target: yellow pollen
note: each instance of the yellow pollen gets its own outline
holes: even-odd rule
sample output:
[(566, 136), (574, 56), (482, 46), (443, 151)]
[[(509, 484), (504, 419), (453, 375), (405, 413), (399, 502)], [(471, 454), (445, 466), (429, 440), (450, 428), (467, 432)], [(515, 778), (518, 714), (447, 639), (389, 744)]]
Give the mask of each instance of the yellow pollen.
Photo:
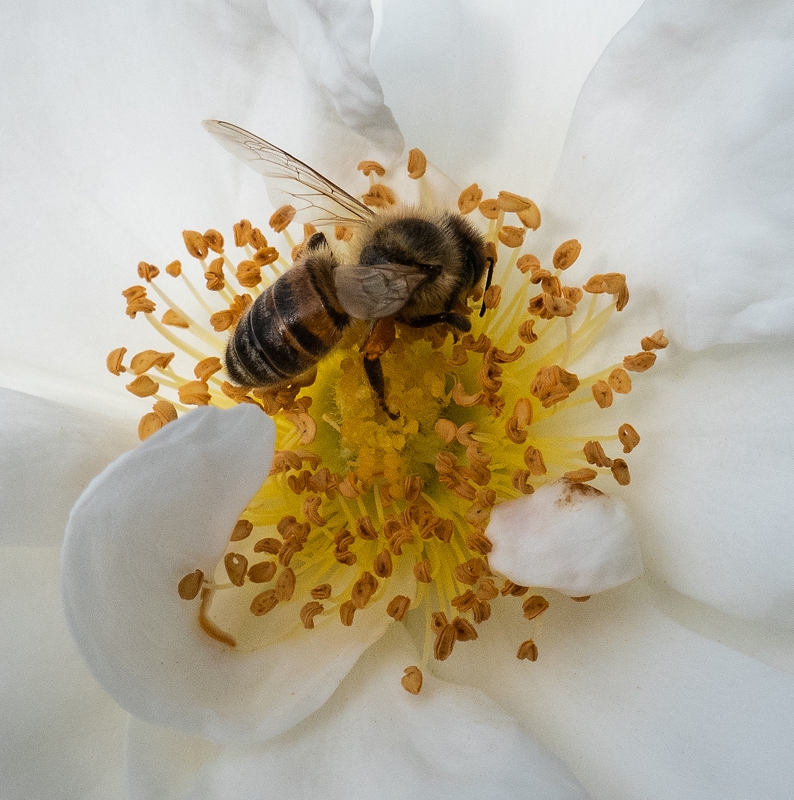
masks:
[[(451, 657), (456, 643), (475, 641), (495, 602), (520, 604), (526, 625), (547, 610), (550, 600), (491, 573), (489, 554), (494, 546), (486, 534), (492, 509), (562, 477), (583, 483), (608, 481), (615, 492), (630, 482), (629, 464), (612, 449), (618, 441), (626, 457), (641, 441), (632, 425), (611, 420), (589, 436), (574, 438), (570, 432), (581, 406), (607, 411), (632, 389), (631, 374), (647, 371), (669, 342), (661, 329), (642, 339), (640, 351), (591, 372), (580, 364), (611, 318), (630, 299), (624, 273), (596, 274), (577, 286), (567, 280), (587, 253), (575, 238), (560, 244), (549, 264), (530, 253), (541, 212), (530, 198), (505, 190), (486, 200), (476, 182), (461, 192), (457, 208), (485, 231), (485, 257), (494, 264), (493, 280), (486, 290), (484, 282), (453, 309), (469, 321), (472, 331), (464, 333), (445, 324), (416, 329), (387, 318), (371, 326), (352, 324), (336, 348), (306, 373), (283, 385), (261, 389), (233, 385), (223, 372), (224, 343), (257, 297), (290, 268), (289, 257), (301, 258), (311, 237), (321, 231), (343, 264), (358, 235), (353, 226), (300, 224), (292, 205), (279, 208), (266, 223), (274, 233), (272, 244), (248, 219), (233, 225), (233, 249), (218, 230), (182, 232), (189, 262), (172, 261), (163, 269), (141, 261), (135, 269), (140, 282), (123, 291), (129, 317), (142, 315), (169, 344), (135, 354), (125, 366), (126, 347), (115, 348), (106, 359), (111, 374), (133, 373), (126, 389), (148, 401), (138, 429), (142, 440), (197, 405), (253, 404), (274, 419), (277, 443), (269, 476), (229, 533), (229, 547), (212, 575), (191, 571), (174, 587), (182, 599), (197, 602), (197, 624), (212, 640), (241, 652), (254, 651), (293, 627), (301, 636), (328, 624), (341, 628), (364, 624), (370, 614), (385, 614), (393, 620), (424, 619), (427, 625), (422, 665)], [(380, 164), (362, 161), (358, 168), (369, 180), (362, 200), (377, 213), (400, 202)], [(364, 359), (382, 365), (388, 416), (370, 389)], [(408, 176), (421, 181), (428, 163), (422, 152), (414, 148), (408, 158)], [(421, 691), (422, 669), (408, 666), (401, 684), (412, 695)], [(530, 637), (518, 647), (517, 658), (531, 662), (539, 657), (536, 642)], [(166, 282), (188, 298), (178, 307), (163, 290)]]

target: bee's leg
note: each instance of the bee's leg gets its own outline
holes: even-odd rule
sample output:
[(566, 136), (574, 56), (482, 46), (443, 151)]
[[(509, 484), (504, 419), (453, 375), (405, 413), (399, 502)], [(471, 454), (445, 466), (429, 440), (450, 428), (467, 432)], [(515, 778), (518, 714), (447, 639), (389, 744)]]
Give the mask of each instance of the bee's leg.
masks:
[(378, 400), (381, 407), (390, 419), (395, 420), (400, 417), (399, 412), (392, 412), (387, 406), (385, 398), (385, 387), (384, 376), (381, 363), (379, 358), (371, 359), (365, 357), (363, 362), (365, 371), (372, 390)]
[[(484, 292), (491, 286), (494, 268), (494, 259), (491, 255), (486, 257), (487, 267), (486, 280)], [(484, 296), (483, 301), (480, 309), (479, 316), (484, 317), (486, 309)]]
[(390, 317), (372, 321), (369, 327), (360, 351), (364, 356), (364, 369), (371, 387), (382, 409), (392, 419), (398, 419), (401, 414), (390, 411), (386, 404), (385, 397), (385, 383), (380, 356), (387, 351), (396, 338), (394, 318)]
[(445, 323), (458, 330), (463, 332), (467, 332), (471, 330), (471, 323), (465, 315), (452, 312), (446, 312), (438, 314), (429, 315), (408, 320), (400, 320), (411, 327), (419, 328), (428, 327), (437, 324)]

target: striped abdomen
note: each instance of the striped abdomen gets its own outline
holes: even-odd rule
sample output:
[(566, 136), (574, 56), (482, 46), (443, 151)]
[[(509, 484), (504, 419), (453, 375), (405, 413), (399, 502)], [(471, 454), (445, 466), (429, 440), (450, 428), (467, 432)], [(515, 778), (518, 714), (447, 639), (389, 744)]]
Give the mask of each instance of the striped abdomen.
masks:
[(320, 253), (296, 264), (258, 297), (241, 320), (229, 342), (226, 353), (226, 369), (233, 381), (246, 386), (271, 386), (287, 382), (311, 368), (337, 345), (350, 320), (337, 300), (333, 279), (334, 259), (330, 253)]

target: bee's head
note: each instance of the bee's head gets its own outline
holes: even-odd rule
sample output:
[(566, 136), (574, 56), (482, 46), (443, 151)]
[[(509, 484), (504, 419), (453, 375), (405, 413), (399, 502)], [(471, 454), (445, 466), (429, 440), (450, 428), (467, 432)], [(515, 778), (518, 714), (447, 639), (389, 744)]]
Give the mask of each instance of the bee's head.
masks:
[(430, 283), (442, 276), (454, 277), (454, 281), (448, 281), (450, 290), (457, 297), (463, 290), (467, 294), (481, 279), (484, 271), (483, 238), (476, 229), (459, 215), (446, 213), (429, 213), (416, 209), (406, 209), (380, 215), (373, 225), (369, 236), (364, 237), (358, 263), (367, 264), (390, 263), (416, 267), (428, 274)]

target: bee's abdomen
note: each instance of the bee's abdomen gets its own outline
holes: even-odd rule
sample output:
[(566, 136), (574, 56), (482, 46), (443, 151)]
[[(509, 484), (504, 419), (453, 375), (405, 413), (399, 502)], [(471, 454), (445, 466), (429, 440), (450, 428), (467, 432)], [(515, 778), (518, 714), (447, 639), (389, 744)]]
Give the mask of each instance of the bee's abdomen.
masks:
[(338, 343), (349, 319), (336, 298), (332, 278), (332, 267), (324, 258), (315, 258), (293, 267), (260, 295), (239, 323), (227, 347), (226, 360), (227, 372), (236, 383), (252, 386), (270, 386), (285, 382), (311, 368)]

